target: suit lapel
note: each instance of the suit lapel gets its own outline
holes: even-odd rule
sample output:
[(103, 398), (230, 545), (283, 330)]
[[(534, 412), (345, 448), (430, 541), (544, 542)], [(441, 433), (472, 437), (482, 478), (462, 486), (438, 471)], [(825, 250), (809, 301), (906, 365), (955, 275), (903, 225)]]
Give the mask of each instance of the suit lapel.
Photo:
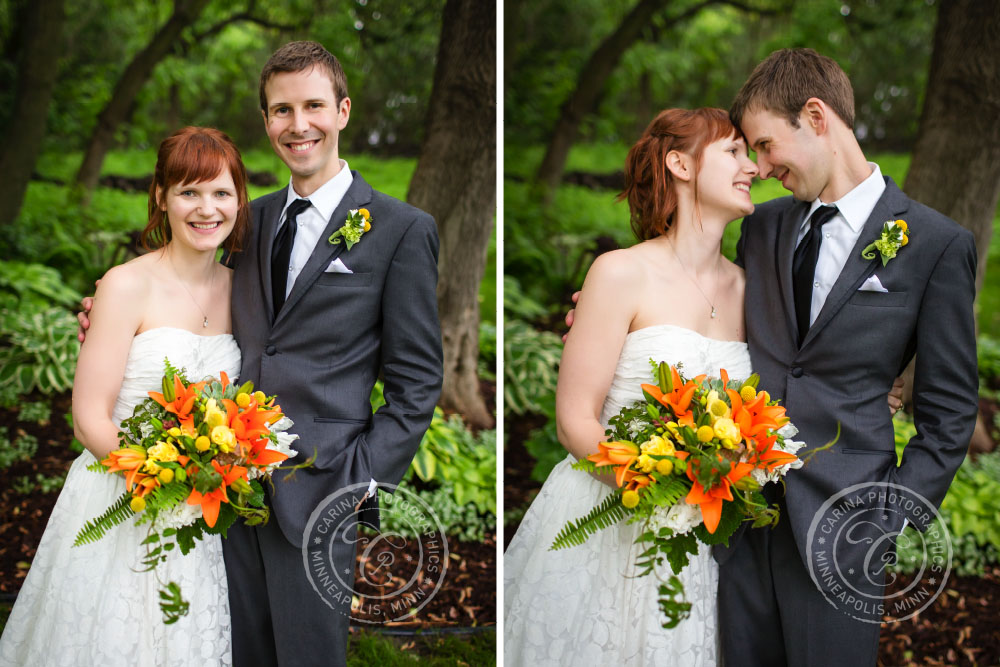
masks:
[(273, 197), (260, 211), (258, 243), (258, 255), (260, 263), (260, 275), (262, 283), (262, 289), (269, 319), (273, 316), (273, 307), (271, 254), (274, 242), (278, 220), (287, 197), (287, 187)]
[(318, 240), (317, 244), (295, 282), (275, 322), (283, 320), (324, 269), (345, 250), (346, 244), (342, 242), (338, 244), (329, 244), (328, 237), (345, 223), (350, 210), (363, 207), (372, 200), (372, 188), (356, 171), (352, 171), (353, 180), (345, 195), (334, 211), (323, 233)]
[(864, 260), (861, 255), (862, 250), (880, 235), (884, 222), (899, 217), (908, 208), (907, 199), (891, 179), (887, 179), (886, 188), (866, 222), (856, 244), (851, 251), (839, 276), (833, 286), (820, 312), (803, 341), (802, 347), (806, 346), (843, 306), (851, 295), (882, 265), (879, 256), (872, 260)]
[(798, 340), (798, 332), (795, 314), (794, 293), (792, 270), (794, 252), (801, 224), (810, 206), (809, 202), (797, 202), (785, 210), (779, 223), (777, 246), (778, 269), (780, 286), (783, 300), (787, 326), (793, 343)]

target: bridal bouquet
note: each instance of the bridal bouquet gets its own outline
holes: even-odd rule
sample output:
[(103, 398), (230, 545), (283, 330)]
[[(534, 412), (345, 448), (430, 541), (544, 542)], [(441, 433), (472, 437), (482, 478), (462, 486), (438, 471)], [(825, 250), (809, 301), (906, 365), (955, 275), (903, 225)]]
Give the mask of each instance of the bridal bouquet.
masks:
[[(149, 398), (137, 405), (132, 416), (122, 421), (119, 435), (122, 446), (87, 469), (95, 472), (118, 473), (126, 478), (126, 492), (99, 517), (86, 523), (77, 535), (74, 546), (97, 541), (112, 528), (137, 514), (136, 524), (149, 524), (143, 566), (152, 571), (175, 548), (185, 555), (205, 533), (225, 535), (230, 525), (240, 516), (251, 526), (267, 522), (269, 513), (262, 484), (281, 463), (298, 453), (289, 446), (298, 436), (286, 432), (293, 422), (283, 416), (274, 396), (267, 396), (248, 382), (239, 387), (230, 383), (225, 371), (216, 379), (192, 383), (166, 361), (166, 373), (162, 380), (162, 392), (149, 392)], [(172, 582), (159, 592), (165, 623), (172, 623), (188, 612), (178, 586)]]
[(617, 489), (585, 517), (567, 524), (557, 536), (551, 548), (556, 549), (582, 544), (592, 533), (626, 519), (644, 524), (637, 542), (649, 546), (637, 558), (638, 577), (648, 574), (666, 559), (675, 575), (659, 586), (659, 604), (667, 619), (663, 626), (670, 629), (687, 617), (691, 604), (683, 600), (683, 585), (676, 576), (698, 550), (698, 541), (710, 545), (726, 543), (743, 521), (752, 521), (754, 527), (776, 524), (779, 510), (769, 506), (759, 488), (768, 481), (777, 481), (789, 470), (803, 465), (796, 453), (805, 443), (790, 440), (797, 432), (785, 415), (785, 408), (772, 401), (766, 391), (757, 391), (759, 377), (755, 374), (745, 381), (731, 380), (723, 369), (718, 379), (701, 375), (687, 380), (674, 365), (652, 362), (657, 384), (641, 384), (645, 400), (625, 408), (610, 419), (606, 442), (599, 443), (599, 452), (575, 463), (573, 467), (584, 472), (612, 471)]

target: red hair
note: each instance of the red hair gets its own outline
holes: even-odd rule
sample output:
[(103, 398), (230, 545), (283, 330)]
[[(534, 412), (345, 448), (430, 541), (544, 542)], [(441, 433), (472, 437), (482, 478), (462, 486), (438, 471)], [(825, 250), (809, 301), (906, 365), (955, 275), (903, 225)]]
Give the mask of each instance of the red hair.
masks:
[(666, 166), (666, 155), (674, 150), (688, 154), (695, 159), (695, 175), (692, 184), (696, 185), (697, 174), (705, 146), (718, 140), (732, 136), (742, 136), (730, 120), (727, 111), (715, 108), (699, 108), (694, 110), (668, 109), (660, 112), (629, 151), (625, 165), (625, 187), (615, 201), (628, 200), (632, 230), (640, 240), (647, 240), (665, 234), (671, 225), (678, 201), (673, 176)]
[(233, 180), (239, 204), (235, 225), (231, 233), (223, 243), (223, 248), (230, 252), (238, 251), (249, 229), (250, 221), (250, 207), (247, 186), (247, 174), (238, 149), (226, 134), (214, 128), (200, 127), (185, 127), (168, 136), (160, 145), (148, 201), (149, 220), (141, 235), (141, 243), (148, 251), (152, 246), (163, 247), (171, 240), (171, 232), (168, 219), (157, 198), (157, 189), (163, 194), (173, 185), (199, 183), (215, 179), (227, 168)]

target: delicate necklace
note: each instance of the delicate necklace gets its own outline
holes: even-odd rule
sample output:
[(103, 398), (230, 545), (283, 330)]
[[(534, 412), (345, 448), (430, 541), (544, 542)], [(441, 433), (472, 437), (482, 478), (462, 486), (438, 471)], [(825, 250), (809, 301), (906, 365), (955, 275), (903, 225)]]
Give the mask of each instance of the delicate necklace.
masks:
[(721, 272), (721, 255), (717, 263), (717, 279), (715, 292), (711, 301), (688, 271), (676, 250), (673, 243), (672, 238), (668, 237), (668, 242), (678, 262), (682, 267), (684, 273), (699, 291), (705, 300), (711, 306), (711, 312), (710, 317), (714, 319), (717, 315), (716, 307), (713, 302), (717, 299)]
[[(188, 294), (192, 301), (201, 312), (203, 316), (203, 328), (207, 328), (209, 323), (207, 315), (205, 311), (193, 296), (193, 295), (187, 287), (172, 261), (172, 256), (168, 256), (168, 260), (177, 277), (179, 282)], [(212, 276), (210, 280), (210, 293), (211, 293), (214, 282), (215, 271), (213, 266)]]

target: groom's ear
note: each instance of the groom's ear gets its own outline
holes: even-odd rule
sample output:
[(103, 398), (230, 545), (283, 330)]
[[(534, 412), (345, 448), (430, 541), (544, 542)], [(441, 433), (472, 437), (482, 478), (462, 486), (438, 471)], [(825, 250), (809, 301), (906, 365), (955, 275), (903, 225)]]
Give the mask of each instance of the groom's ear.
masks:
[(687, 154), (674, 150), (670, 150), (664, 158), (666, 167), (676, 179), (683, 181), (690, 181), (693, 176), (693, 164), (691, 158)]
[(823, 101), (816, 97), (812, 97), (807, 100), (800, 113), (800, 124), (806, 124), (813, 129), (818, 136), (827, 133), (830, 109)]

